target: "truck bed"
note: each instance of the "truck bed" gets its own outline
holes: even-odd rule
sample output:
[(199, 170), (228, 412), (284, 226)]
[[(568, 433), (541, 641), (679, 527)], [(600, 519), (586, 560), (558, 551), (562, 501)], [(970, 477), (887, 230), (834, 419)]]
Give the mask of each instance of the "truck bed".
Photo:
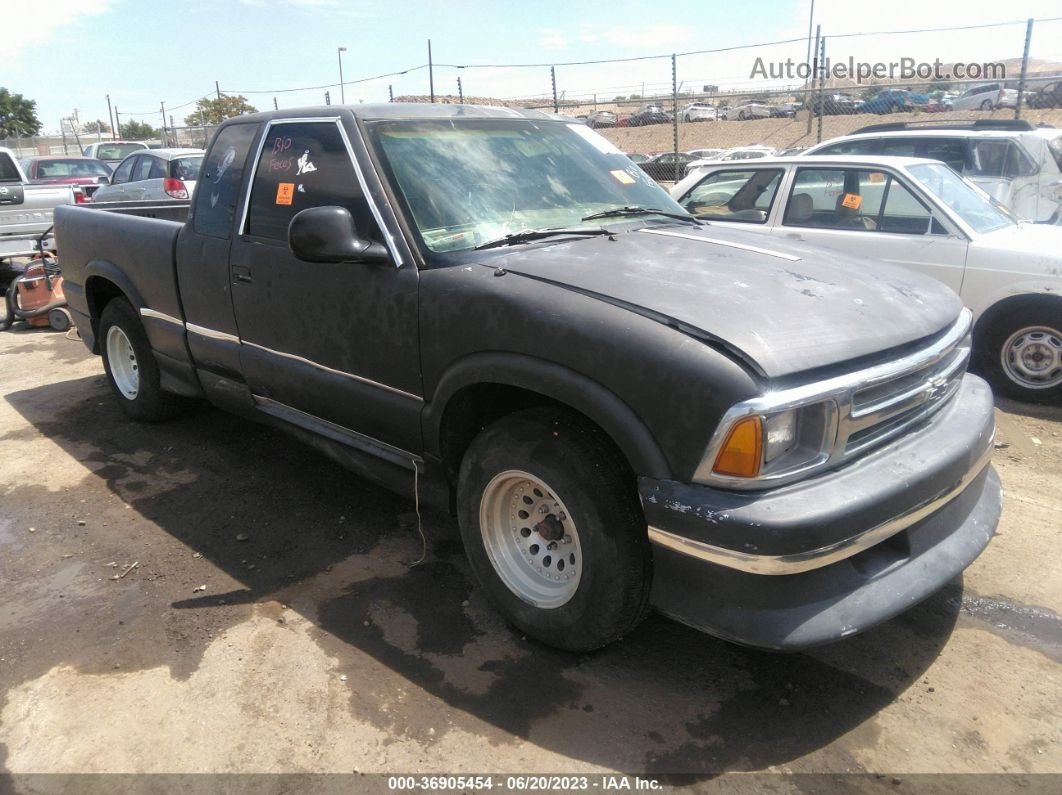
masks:
[[(97, 205), (79, 205), (56, 208), (56, 220), (69, 244), (59, 243), (66, 295), (72, 310), (86, 319), (90, 316), (85, 290), (93, 276), (101, 276), (120, 286), (136, 309), (146, 306), (183, 320), (177, 285), (175, 252), (176, 242), (188, 210), (188, 204), (173, 207), (141, 202)], [(78, 322), (83, 336), (94, 350), (96, 341), (86, 338), (85, 329), (89, 324)]]

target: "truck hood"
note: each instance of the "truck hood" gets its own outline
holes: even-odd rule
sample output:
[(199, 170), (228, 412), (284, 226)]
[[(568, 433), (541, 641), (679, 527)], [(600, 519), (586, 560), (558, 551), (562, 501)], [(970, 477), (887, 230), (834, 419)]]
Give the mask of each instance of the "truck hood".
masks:
[(881, 262), (842, 255), (803, 244), (777, 244), (753, 233), (723, 228), (669, 225), (560, 244), (514, 249), (488, 263), (510, 273), (558, 285), (623, 307), (730, 350), (763, 375), (776, 378), (885, 351), (938, 333), (954, 322), (962, 306), (957, 294), (934, 280)]

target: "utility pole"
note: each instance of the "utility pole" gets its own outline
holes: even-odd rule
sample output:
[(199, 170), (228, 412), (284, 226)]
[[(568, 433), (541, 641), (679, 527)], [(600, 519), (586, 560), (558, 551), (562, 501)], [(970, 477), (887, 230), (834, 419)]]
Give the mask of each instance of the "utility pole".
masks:
[(389, 95), (389, 102), (392, 103), (394, 102), (393, 87), (390, 83), (388, 87)]
[(109, 123), (111, 128), (112, 140), (117, 140), (115, 130), (115, 125), (114, 118), (111, 105), (111, 100), (109, 94), (107, 94), (106, 98), (108, 106), (109, 118)]
[(277, 110), (279, 109), (278, 104), (277, 98), (274, 96), (273, 100), (274, 104), (274, 109)]
[(432, 55), (431, 40), (428, 38), (428, 55), (429, 77), (429, 82), (431, 103), (435, 102), (433, 71), (433, 64)]
[(166, 113), (165, 109), (164, 102), (160, 102), (161, 115), (162, 127), (161, 135), (161, 139), (164, 145), (166, 144), (167, 134)]
[(116, 105), (114, 106), (115, 122), (115, 128), (117, 136), (114, 140), (118, 140), (121, 136), (120, 117), (119, 111)]
[(461, 77), (459, 75), (457, 78), (457, 84), (459, 99), (459, 104), (463, 104), (463, 93)]
[(555, 66), (550, 66), (552, 90), (554, 112), (559, 114), (559, 109), (557, 93)]
[(337, 47), (337, 53), (339, 68), (339, 72), (341, 96), (341, 104), (345, 104), (345, 94), (342, 59), (342, 53), (347, 51), (347, 47)]

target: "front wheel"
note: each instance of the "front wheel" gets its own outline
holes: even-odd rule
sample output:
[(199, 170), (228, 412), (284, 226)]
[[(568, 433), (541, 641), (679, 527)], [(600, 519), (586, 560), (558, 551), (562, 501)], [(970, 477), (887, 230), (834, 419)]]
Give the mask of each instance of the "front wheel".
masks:
[(162, 390), (160, 372), (145, 331), (138, 315), (125, 298), (115, 298), (104, 307), (99, 324), (99, 336), (106, 375), (111, 388), (126, 415), (137, 421), (156, 422), (170, 418), (178, 412), (182, 402), (180, 396)]
[(989, 111), (993, 110), (993, 102), (990, 100), (986, 100), (981, 103), (980, 108), (983, 111)]
[(1059, 402), (1062, 398), (1062, 308), (1051, 303), (1021, 307), (1008, 312), (994, 322), (984, 335), (980, 348), (983, 371), (997, 392), (1013, 398), (1035, 402)]
[(635, 627), (647, 613), (651, 576), (651, 554), (633, 476), (606, 437), (576, 414), (552, 409), (533, 409), (508, 416), (483, 430), (472, 443), (462, 461), (458, 486), (458, 522), (471, 567), (492, 605), (522, 632), (542, 642), (570, 651), (592, 651), (621, 637)]

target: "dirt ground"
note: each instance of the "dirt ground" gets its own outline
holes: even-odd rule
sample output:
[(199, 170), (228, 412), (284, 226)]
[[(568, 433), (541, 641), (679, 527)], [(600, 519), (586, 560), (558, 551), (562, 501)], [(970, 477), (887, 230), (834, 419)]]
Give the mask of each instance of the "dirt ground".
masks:
[[(576, 656), (544, 648), (513, 634), (487, 606), (472, 582), (450, 518), (424, 515), (427, 560), (411, 567), (422, 551), (413, 505), (356, 478), (283, 435), (207, 408), (167, 424), (147, 427), (126, 422), (107, 389), (100, 361), (67, 335), (16, 328), (0, 336), (0, 792), (107, 791), (122, 791), (121, 779), (54, 780), (41, 773), (626, 773), (716, 791), (857, 792), (1057, 792), (1062, 770), (1062, 554), (1062, 411), (1001, 402), (996, 460), (1006, 490), (1000, 534), (963, 577), (912, 611), (872, 631), (804, 654), (776, 655), (742, 649), (652, 615), (631, 637), (597, 654)], [(853, 773), (850, 779), (769, 775), (752, 779), (720, 773)], [(956, 779), (957, 774), (1011, 774)], [(245, 791), (269, 791), (261, 781)]]

